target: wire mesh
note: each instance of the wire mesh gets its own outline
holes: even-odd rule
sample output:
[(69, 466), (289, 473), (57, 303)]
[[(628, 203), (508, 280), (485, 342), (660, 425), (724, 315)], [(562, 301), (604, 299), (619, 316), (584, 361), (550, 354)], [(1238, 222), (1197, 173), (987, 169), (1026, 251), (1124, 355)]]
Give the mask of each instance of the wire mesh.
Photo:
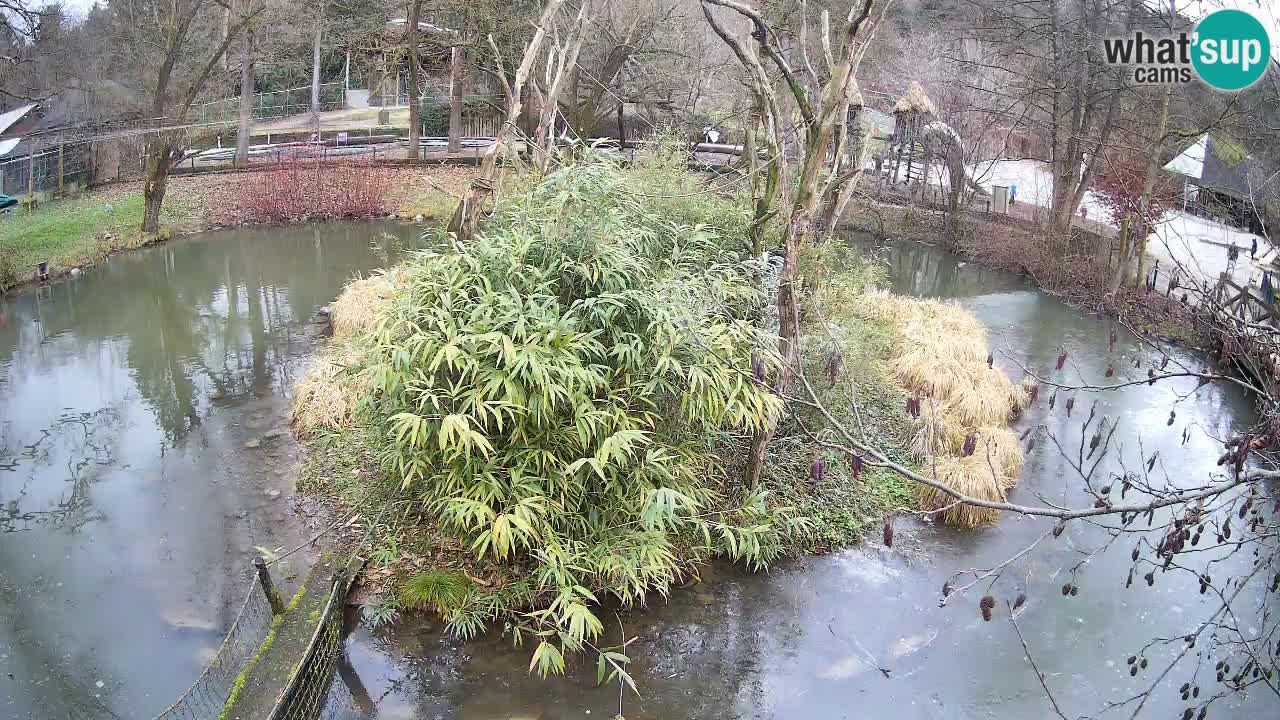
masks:
[(255, 576), (250, 576), (245, 598), (223, 642), (213, 659), (192, 686), (173, 704), (156, 716), (155, 720), (215, 720), (219, 718), (237, 677), (250, 659), (257, 651), (271, 630), (273, 617), (269, 601), (261, 590)]
[[(330, 594), (315, 631), (303, 657), (292, 674), (289, 686), (285, 689), (270, 716), (270, 720), (316, 720), (325, 707), (341, 650), (342, 642), (343, 605), (349, 582), (340, 577), (334, 579)], [(336, 705), (332, 711), (336, 714), (340, 707)]]
[[(356, 708), (353, 695), (347, 684), (335, 677), (331, 682), (326, 698), (318, 716), (318, 720), (349, 720), (362, 716)], [(341, 647), (339, 647), (337, 660), (341, 655)]]
[(16, 196), (24, 195), (33, 192), (53, 192), (68, 191), (86, 186), (90, 179), (90, 149), (88, 143), (74, 143), (45, 148), (32, 153), (28, 152), (0, 162), (0, 193)]
[[(252, 113), (253, 120), (262, 120), (278, 118), (311, 111), (311, 85), (254, 94)], [(200, 104), (192, 108), (192, 117), (202, 123), (235, 123), (239, 119), (240, 97), (230, 97), (221, 100)], [(344, 82), (321, 83), (319, 90), (320, 112), (343, 108), (345, 96)]]

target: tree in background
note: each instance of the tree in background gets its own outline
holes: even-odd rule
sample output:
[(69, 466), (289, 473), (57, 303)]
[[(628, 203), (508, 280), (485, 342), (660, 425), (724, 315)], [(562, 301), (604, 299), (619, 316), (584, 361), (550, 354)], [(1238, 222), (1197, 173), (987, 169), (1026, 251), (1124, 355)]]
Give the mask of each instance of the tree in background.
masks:
[(1162, 153), (1157, 149), (1120, 147), (1112, 149), (1104, 159), (1092, 189), (1100, 203), (1109, 211), (1112, 222), (1119, 230), (1119, 255), (1109, 290), (1114, 293), (1123, 284), (1133, 265), (1134, 258), (1145, 250), (1145, 238), (1163, 219), (1166, 213), (1173, 207), (1172, 176), (1159, 174), (1150, 170), (1152, 164), (1158, 168)]
[(182, 155), (183, 125), (187, 123), (191, 107), (212, 76), (221, 71), (222, 58), (231, 44), (265, 8), (265, 2), (254, 0), (236, 4), (229, 19), (224, 18), (225, 5), (207, 0), (173, 0), (169, 2), (150, 0), (111, 0), (107, 6), (113, 40), (105, 60), (117, 68), (126, 67), (132, 70), (121, 79), (131, 89), (136, 113), (160, 128), (148, 135), (145, 145), (144, 211), (141, 230), (145, 233), (156, 233), (171, 167)]
[(421, 102), (419, 88), (420, 62), (420, 39), (419, 24), (423, 0), (411, 0), (405, 24), (405, 45), (409, 60), (410, 91), (409, 102), (409, 118), (407, 158), (414, 161), (419, 157), (420, 147), (421, 122), (420, 117)]
[[(771, 185), (786, 189), (784, 225), (782, 230), (783, 262), (779, 275), (776, 305), (779, 319), (779, 348), (783, 366), (773, 385), (779, 394), (789, 392), (799, 363), (800, 318), (798, 265), (801, 249), (814, 241), (820, 228), (819, 212), (824, 202), (838, 203), (827, 223), (833, 227), (843, 210), (840, 199), (861, 176), (861, 148), (865, 147), (865, 129), (861, 122), (850, 123), (848, 118), (860, 115), (863, 99), (856, 75), (867, 47), (892, 0), (857, 2), (833, 28), (829, 12), (820, 12), (820, 44), (825, 62), (820, 75), (807, 51), (807, 42), (792, 43), (759, 10), (736, 0), (702, 0), (705, 21), (737, 57), (747, 73), (766, 117), (765, 152), (770, 161)], [(799, 118), (799, 168), (793, 175), (783, 148), (779, 129), (784, 126), (783, 112), (770, 72), (778, 73)], [(755, 434), (747, 463), (746, 485), (753, 490), (758, 486), (767, 450), (778, 424), (775, 417), (769, 426)], [(715, 8), (726, 10), (730, 16), (750, 23), (749, 39), (731, 33)], [(801, 3), (800, 39), (807, 35), (807, 8)], [(840, 170), (844, 162), (850, 163), (851, 173)], [(790, 49), (798, 46), (802, 50), (798, 59)], [(850, 160), (848, 151), (852, 147), (859, 156)], [(828, 157), (834, 152), (835, 163), (829, 166)], [(757, 218), (772, 216), (770, 209)]]

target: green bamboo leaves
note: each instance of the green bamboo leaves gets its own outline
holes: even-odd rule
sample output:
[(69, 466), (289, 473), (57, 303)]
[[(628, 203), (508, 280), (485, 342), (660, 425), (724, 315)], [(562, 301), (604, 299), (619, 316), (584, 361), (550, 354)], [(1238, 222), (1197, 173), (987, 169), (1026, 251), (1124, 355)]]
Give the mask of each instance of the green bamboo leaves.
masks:
[[(781, 536), (803, 530), (805, 523), (761, 494), (744, 497), (724, 458), (725, 438), (744, 438), (781, 412), (781, 401), (749, 375), (753, 357), (775, 369), (774, 340), (753, 323), (765, 303), (758, 262), (738, 255), (745, 236), (725, 238), (712, 227), (682, 224), (680, 217), (714, 218), (706, 203), (723, 205), (725, 218), (740, 214), (730, 201), (702, 199), (696, 208), (644, 197), (658, 170), (648, 169), (643, 189), (626, 173), (605, 162), (586, 162), (540, 181), (514, 202), (505, 203), (471, 243), (419, 253), (400, 272), (401, 281), (368, 341), (366, 376), (373, 390), (365, 405), (385, 433), (385, 468), (422, 498), (444, 528), (462, 538), (479, 558), (527, 567), (536, 603), (517, 625), (539, 637), (529, 669), (544, 674), (562, 672), (565, 652), (593, 643), (604, 630), (593, 611), (599, 593), (610, 593), (625, 603), (643, 602), (649, 592), (664, 593), (698, 561), (717, 553), (761, 567), (779, 554)], [(451, 621), (464, 633), (473, 632), (480, 614), (498, 611), (474, 590)], [(601, 655), (605, 675), (621, 672), (627, 658), (612, 650), (617, 657)]]

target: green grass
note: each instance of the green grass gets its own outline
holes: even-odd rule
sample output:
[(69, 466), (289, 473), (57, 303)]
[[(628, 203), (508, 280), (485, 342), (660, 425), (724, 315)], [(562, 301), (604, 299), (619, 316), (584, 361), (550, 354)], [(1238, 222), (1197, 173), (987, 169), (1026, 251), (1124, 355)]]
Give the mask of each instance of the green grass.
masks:
[[(138, 193), (108, 200), (101, 197), (88, 197), (54, 201), (39, 206), (33, 211), (18, 209), (0, 218), (0, 253), (6, 256), (21, 277), (41, 262), (49, 262), (53, 272), (94, 262), (112, 251), (145, 244), (139, 232), (144, 198)], [(99, 233), (109, 233), (112, 237), (99, 239)]]
[[(806, 432), (828, 426), (817, 410), (797, 406), (790, 422), (784, 423), (771, 446), (764, 482), (784, 503), (796, 507), (798, 513), (812, 520), (809, 534), (796, 539), (795, 552), (822, 553), (860, 542), (867, 532), (879, 530), (888, 516), (900, 508), (916, 508), (915, 487), (890, 470), (865, 468), (858, 479), (853, 476), (851, 458), (814, 446)], [(823, 402), (843, 427), (858, 427), (852, 409), (855, 399), (862, 423), (893, 459), (909, 466), (914, 465), (906, 449), (912, 425), (905, 412), (906, 395), (892, 379), (888, 365), (895, 329), (836, 312), (828, 316), (834, 322), (831, 330), (806, 336), (804, 359), (805, 371)], [(835, 385), (825, 375), (833, 338), (838, 342), (843, 360)], [(815, 484), (809, 480), (810, 466), (820, 457), (827, 463), (823, 481)], [(812, 324), (805, 331), (814, 332)]]

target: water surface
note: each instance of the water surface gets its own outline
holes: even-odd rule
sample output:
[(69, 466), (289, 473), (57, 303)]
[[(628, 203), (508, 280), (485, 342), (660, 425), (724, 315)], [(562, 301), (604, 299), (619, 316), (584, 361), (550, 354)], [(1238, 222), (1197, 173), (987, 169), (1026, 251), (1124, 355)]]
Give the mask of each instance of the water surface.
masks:
[[(319, 522), (319, 509), (292, 495), (294, 447), (286, 427), (287, 392), (319, 335), (313, 316), (354, 273), (386, 264), (395, 253), (378, 225), (336, 225), (214, 233), (127, 255), (64, 282), (9, 298), (0, 305), (0, 718), (148, 717), (171, 702), (198, 674), (226, 631), (255, 547), (293, 547)], [(871, 544), (824, 557), (798, 559), (754, 576), (730, 567), (709, 568), (700, 583), (613, 620), (628, 639), (642, 698), (625, 697), (626, 718), (1047, 718), (1052, 713), (1004, 611), (983, 623), (973, 594), (939, 608), (939, 588), (951, 573), (1008, 559), (1050, 526), (1045, 520), (1005, 517), (996, 528), (964, 532), (925, 526), (901, 533), (893, 550)], [(1130, 678), (1124, 660), (1154, 635), (1179, 634), (1211, 609), (1189, 577), (1163, 575), (1155, 588), (1124, 589), (1128, 548), (1090, 558), (1076, 597), (1062, 597), (1057, 588), (1103, 537), (1095, 528), (1081, 524), (1011, 565), (993, 588), (1002, 602), (1024, 591), (1031, 597), (1019, 623), (1049, 685), (1069, 716), (1096, 712), (1106, 699), (1123, 697), (1153, 677)], [(349, 640), (331, 696), (334, 718), (610, 718), (618, 712), (618, 687), (596, 688), (594, 664), (576, 658), (567, 677), (543, 681), (527, 673), (530, 647), (514, 648), (496, 633), (466, 644), (449, 638), (435, 620), (419, 619), (374, 632), (359, 627)], [(1069, 377), (1099, 380), (1109, 363), (1130, 374), (1138, 340), (1119, 327), (1117, 348), (1109, 349), (1110, 321), (1080, 315), (1016, 276), (963, 263), (929, 246), (907, 243), (878, 248), (859, 240), (863, 250), (881, 253), (896, 292), (957, 299), (989, 325), (998, 363), (1017, 380), (1023, 365), (1047, 372), (1063, 343), (1072, 349)], [(1102, 396), (1098, 412), (1121, 422), (1117, 437), (1132, 468), (1140, 442), (1173, 478), (1197, 481), (1213, 470), (1220, 438), (1251, 424), (1252, 406), (1236, 389), (1173, 380)], [(1079, 479), (1044, 440), (1031, 455), (1011, 501), (1081, 503)], [(1080, 396), (1073, 419), (1041, 400), (1019, 423), (1068, 437), (1094, 398)], [(1257, 693), (1216, 704), (1211, 716), (1276, 717), (1275, 697)], [(1183, 708), (1174, 691), (1188, 676), (1174, 672), (1147, 709), (1148, 717), (1177, 717)], [(1170, 402), (1181, 394), (1176, 426), (1166, 426)], [(1198, 367), (1199, 358), (1174, 350), (1174, 360)], [(1121, 469), (1114, 457), (1103, 472)]]
[[(992, 623), (981, 620), (977, 591), (939, 608), (940, 587), (954, 572), (991, 566), (1016, 554), (1052, 526), (1047, 520), (1005, 516), (997, 527), (971, 531), (916, 526), (889, 549), (876, 543), (827, 556), (800, 559), (754, 575), (721, 566), (708, 570), (702, 583), (610, 620), (611, 642), (635, 636), (629, 652), (642, 697), (626, 696), (621, 712), (629, 719), (796, 718), (1040, 718), (1053, 716), (1040, 683), (1028, 665), (1004, 604), (1025, 591), (1030, 599), (1018, 622), (1055, 697), (1069, 717), (1096, 713), (1106, 700), (1123, 698), (1154, 681), (1154, 671), (1131, 679), (1125, 660), (1154, 636), (1178, 636), (1213, 609), (1187, 576), (1162, 575), (1156, 587), (1125, 589), (1130, 545), (1088, 559), (1105, 537), (1095, 528), (1081, 523), (1008, 567), (993, 588), (1001, 604)], [(597, 688), (594, 663), (578, 657), (566, 677), (543, 681), (528, 673), (530, 647), (516, 648), (496, 633), (467, 644), (453, 639), (432, 619), (415, 619), (374, 633), (363, 627), (352, 636), (333, 698), (348, 718), (611, 718), (620, 711), (618, 686)], [(1139, 340), (1111, 321), (1082, 315), (1015, 275), (966, 264), (935, 248), (910, 242), (884, 246), (854, 238), (859, 248), (883, 259), (896, 293), (956, 299), (988, 325), (999, 365), (1017, 381), (1028, 366), (1044, 374), (1054, 365), (1061, 345), (1072, 348), (1067, 379), (1099, 381), (1111, 362), (1124, 374), (1146, 377), (1128, 361), (1140, 353)], [(1235, 389), (1173, 380), (1100, 396), (1098, 412), (1119, 422), (1116, 452), (1099, 473), (1137, 467), (1140, 443), (1175, 480), (1199, 481), (1215, 469), (1219, 438), (1250, 425), (1252, 404)], [(1010, 501), (1084, 504), (1078, 476), (1043, 436)], [(1018, 430), (1038, 424), (1067, 441), (1078, 442), (1080, 418), (1095, 397), (1081, 395), (1069, 420), (1064, 397), (1049, 411), (1045, 397), (1016, 424)], [(1262, 689), (1243, 699), (1233, 696), (1216, 704), (1209, 717), (1276, 717), (1280, 712), (1275, 696)], [(1175, 671), (1147, 707), (1144, 717), (1177, 717), (1183, 711), (1176, 690), (1189, 674)], [(1077, 597), (1063, 597), (1059, 590), (1072, 568), (1088, 558)], [(1175, 427), (1166, 426), (1171, 401), (1182, 395)], [(1246, 593), (1241, 606), (1257, 609), (1261, 586)], [(1200, 358), (1174, 350), (1173, 360), (1200, 368)], [(1158, 649), (1149, 652), (1153, 670), (1170, 654)], [(1108, 345), (1113, 328), (1119, 339), (1114, 352)]]
[(0, 300), (0, 718), (106, 717), (147, 718), (173, 701), (195, 679), (217, 646), (241, 598), (253, 547), (291, 547), (304, 539), (318, 509), (293, 497), (291, 472), (296, 450), (287, 429), (287, 393), (319, 333), (313, 317), (353, 275), (385, 264), (397, 245), (382, 236), (387, 229), (408, 240), (417, 234), (410, 226), (334, 225), (213, 232), (117, 257), (80, 275)]

